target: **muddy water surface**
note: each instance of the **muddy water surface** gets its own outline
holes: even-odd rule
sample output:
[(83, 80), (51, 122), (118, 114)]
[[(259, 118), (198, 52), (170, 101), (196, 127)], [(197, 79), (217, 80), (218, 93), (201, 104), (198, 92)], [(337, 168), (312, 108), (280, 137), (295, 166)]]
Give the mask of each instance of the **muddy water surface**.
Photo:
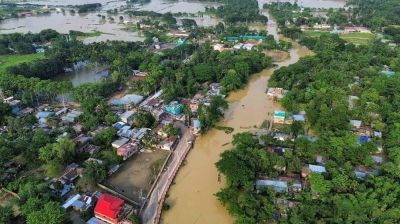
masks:
[[(232, 139), (233, 134), (254, 129), (254, 126), (259, 126), (266, 119), (268, 119), (268, 113), (280, 107), (264, 94), (268, 80), (274, 69), (266, 69), (261, 72), (253, 76), (246, 88), (242, 90), (232, 93), (228, 98), (230, 106), (226, 113), (225, 119), (219, 125), (232, 127), (235, 129), (234, 133), (228, 135), (222, 131), (212, 130), (205, 135), (201, 136), (197, 139), (194, 147), (188, 156), (186, 165), (181, 168), (175, 180), (176, 184), (171, 187), (167, 201), (171, 205), (171, 209), (163, 214), (162, 223), (167, 224), (190, 224), (194, 223), (211, 224), (223, 224), (233, 223), (234, 219), (218, 201), (214, 195), (216, 193), (225, 186), (224, 178), (220, 183), (218, 180), (218, 175), (215, 164), (219, 159), (221, 153), (231, 147), (230, 143)], [(309, 50), (294, 43), (294, 47), (290, 52), (290, 58), (283, 62), (279, 63), (279, 66), (285, 66), (297, 62), (299, 58), (311, 54)]]

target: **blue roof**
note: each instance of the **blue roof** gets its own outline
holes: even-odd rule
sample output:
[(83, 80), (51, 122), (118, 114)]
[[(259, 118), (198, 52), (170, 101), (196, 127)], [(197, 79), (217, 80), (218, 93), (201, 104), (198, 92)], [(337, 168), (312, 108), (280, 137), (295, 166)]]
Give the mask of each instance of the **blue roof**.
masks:
[(297, 115), (293, 115), (293, 120), (298, 121), (305, 121), (305, 116), (301, 114), (295, 114)]
[(68, 207), (73, 206), (76, 201), (80, 199), (79, 198), (82, 196), (79, 194), (75, 194), (77, 195), (72, 196), (66, 201), (62, 207), (65, 209), (70, 208)]
[(394, 74), (395, 76), (395, 72), (391, 71), (380, 71), (388, 77), (392, 77)]
[(366, 136), (360, 136), (358, 140), (359, 140), (360, 143), (367, 143), (369, 140), (370, 139)]
[(85, 204), (84, 202), (80, 201), (75, 201), (73, 204), (74, 207), (80, 208), (84, 208)]
[(194, 119), (196, 120), (193, 120), (193, 124), (195, 128), (200, 128), (200, 121), (198, 119)]
[(114, 128), (118, 129), (122, 129), (125, 125), (126, 124), (122, 122), (118, 122), (114, 124)]
[(308, 166), (311, 172), (318, 173), (324, 173), (326, 172), (326, 168), (323, 166), (309, 164)]
[(97, 217), (93, 217), (85, 223), (90, 224), (108, 224), (106, 222), (102, 221), (101, 220), (96, 218)]
[(355, 174), (358, 179), (364, 179), (366, 177), (367, 173), (358, 171), (355, 171)]
[(51, 116), (54, 115), (54, 112), (44, 111), (40, 111), (42, 112), (38, 112), (36, 116), (38, 117), (36, 118), (46, 118)]

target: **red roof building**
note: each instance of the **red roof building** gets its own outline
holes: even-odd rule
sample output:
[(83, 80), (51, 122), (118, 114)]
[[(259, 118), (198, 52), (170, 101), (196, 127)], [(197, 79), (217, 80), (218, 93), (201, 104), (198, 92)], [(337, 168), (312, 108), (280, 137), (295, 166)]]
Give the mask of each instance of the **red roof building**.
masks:
[(94, 211), (95, 215), (95, 217), (101, 220), (111, 224), (118, 224), (118, 222), (124, 217), (121, 217), (121, 213), (123, 209), (124, 204), (124, 200), (121, 199), (112, 195), (105, 193), (99, 198)]

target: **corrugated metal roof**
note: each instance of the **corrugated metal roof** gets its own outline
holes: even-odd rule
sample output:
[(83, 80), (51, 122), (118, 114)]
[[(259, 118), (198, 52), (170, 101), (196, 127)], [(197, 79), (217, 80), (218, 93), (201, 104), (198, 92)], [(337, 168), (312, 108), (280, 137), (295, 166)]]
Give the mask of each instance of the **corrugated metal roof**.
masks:
[(324, 173), (326, 172), (326, 168), (323, 166), (309, 164), (309, 168), (311, 172), (318, 173)]

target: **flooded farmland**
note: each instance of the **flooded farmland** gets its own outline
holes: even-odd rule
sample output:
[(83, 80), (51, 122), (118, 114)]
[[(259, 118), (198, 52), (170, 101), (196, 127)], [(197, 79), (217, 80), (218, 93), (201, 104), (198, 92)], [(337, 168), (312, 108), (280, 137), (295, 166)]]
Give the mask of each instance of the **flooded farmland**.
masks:
[[(98, 2), (103, 5), (102, 11), (82, 14), (72, 13), (66, 9), (64, 13), (52, 11), (48, 14), (28, 17), (7, 19), (0, 22), (0, 34), (18, 32), (25, 33), (30, 32), (37, 33), (44, 29), (53, 29), (61, 33), (67, 33), (71, 30), (86, 32), (90, 32), (97, 31), (101, 32), (101, 36), (86, 38), (84, 42), (94, 42), (110, 40), (137, 41), (143, 41), (145, 37), (139, 32), (133, 32), (124, 30), (127, 23), (136, 24), (141, 18), (134, 17), (130, 17), (123, 12), (126, 10), (142, 10), (155, 11), (161, 13), (171, 12), (175, 13), (180, 12), (190, 13), (205, 12), (205, 7), (216, 6), (220, 4), (210, 2), (190, 1), (180, 1), (154, 0), (146, 4), (140, 5), (127, 5), (125, 1), (109, 1), (101, 0), (97, 1), (93, 0), (82, 1), (74, 0), (70, 1), (64, 0), (50, 0), (48, 1), (29, 1), (29, 3), (56, 7), (65, 7), (69, 5), (85, 4)], [(194, 17), (200, 26), (207, 25), (205, 26), (214, 25), (216, 19), (206, 16), (202, 18)], [(116, 15), (107, 15), (106, 10), (116, 8), (121, 9), (122, 6), (123, 11)], [(118, 20), (121, 15), (123, 18), (123, 24)], [(101, 16), (106, 16), (106, 19), (101, 18)], [(114, 20), (108, 18), (113, 16)]]

